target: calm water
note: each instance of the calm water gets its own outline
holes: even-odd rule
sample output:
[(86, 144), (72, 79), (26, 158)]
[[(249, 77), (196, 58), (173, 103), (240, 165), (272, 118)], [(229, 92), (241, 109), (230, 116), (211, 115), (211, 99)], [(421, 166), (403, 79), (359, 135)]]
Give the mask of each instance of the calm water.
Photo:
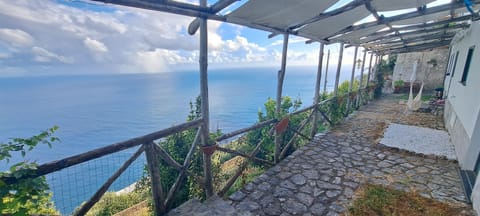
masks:
[[(59, 159), (162, 129), (185, 121), (189, 108), (188, 104), (199, 94), (199, 72), (177, 72), (173, 73), (149, 74), (68, 76), (0, 78), (0, 141), (5, 141), (12, 137), (28, 137), (54, 125), (61, 127), (56, 134), (62, 141), (51, 148), (41, 146), (28, 155), (27, 159), (41, 163)], [(269, 96), (275, 98), (277, 68), (272, 68), (211, 70), (209, 74), (209, 92), (211, 119), (211, 128), (226, 132), (248, 126), (255, 123), (258, 111)], [(57, 207), (61, 209), (63, 213), (72, 211), (73, 207), (90, 196), (111, 173), (115, 169), (135, 150), (128, 150), (124, 155), (118, 154), (109, 159), (91, 163), (52, 175), (48, 179), (51, 185)], [(292, 67), (287, 69), (284, 85), (284, 95), (301, 98), (305, 105), (311, 105), (314, 91), (316, 71), (315, 67)], [(113, 186), (116, 191), (132, 183), (141, 175), (142, 159), (135, 165), (140, 171), (134, 171), (131, 177)], [(334, 72), (328, 75), (328, 90), (334, 83)], [(71, 188), (79, 188), (88, 192), (73, 194)], [(340, 79), (349, 79), (347, 68)], [(87, 172), (93, 169), (97, 170), (93, 175)], [(6, 164), (0, 164), (2, 171), (6, 168)], [(12, 162), (21, 160), (18, 156)]]

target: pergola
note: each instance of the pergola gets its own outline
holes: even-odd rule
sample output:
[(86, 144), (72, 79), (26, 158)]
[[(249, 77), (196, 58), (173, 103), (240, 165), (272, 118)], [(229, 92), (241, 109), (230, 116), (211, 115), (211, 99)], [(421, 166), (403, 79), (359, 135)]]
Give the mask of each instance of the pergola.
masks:
[[(325, 44), (340, 43), (339, 60), (337, 66), (334, 97), (337, 97), (339, 79), (344, 46), (355, 46), (354, 61), (357, 57), (358, 47), (363, 47), (364, 51), (361, 74), (363, 74), (367, 51), (371, 52), (370, 64), (367, 81), (368, 86), (373, 55), (376, 54), (376, 63), (384, 55), (409, 52), (421, 51), (449, 45), (454, 36), (456, 31), (469, 27), (471, 21), (479, 18), (478, 14), (473, 8), (480, 0), (453, 0), (447, 3), (428, 6), (433, 0), (352, 0), (348, 1), (340, 0), (247, 0), (231, 12), (225, 14), (221, 11), (240, 0), (219, 0), (211, 5), (207, 5), (207, 0), (200, 0), (200, 5), (170, 0), (91, 0), (94, 1), (190, 16), (195, 18), (188, 28), (188, 33), (194, 35), (200, 28), (200, 87), (202, 104), (202, 129), (200, 130), (201, 144), (204, 148), (216, 145), (209, 142), (209, 113), (207, 69), (208, 65), (208, 49), (207, 20), (213, 20), (230, 23), (270, 32), (269, 38), (279, 35), (283, 35), (283, 49), (281, 63), (281, 68), (278, 73), (276, 103), (276, 112), (280, 114), (283, 83), (285, 75), (286, 60), (289, 35), (294, 35), (306, 38), (308, 43), (320, 42), (318, 71), (315, 90), (314, 107), (319, 104), (319, 94), (324, 47)], [(214, 193), (212, 183), (211, 154), (204, 152), (203, 162), (204, 172), (204, 183), (206, 195), (211, 197)], [(162, 193), (157, 182), (152, 182), (154, 205), (157, 213), (165, 211), (165, 206), (162, 201)], [(281, 158), (280, 136), (275, 134), (275, 151), (274, 162), (277, 163)], [(352, 70), (351, 83), (354, 83), (355, 61)], [(318, 116), (313, 114), (313, 122), (317, 121)], [(352, 90), (352, 85), (350, 85), (349, 95)], [(363, 76), (359, 76), (362, 84)], [(84, 206), (84, 212), (89, 209)]]
[[(447, 45), (453, 37), (455, 31), (468, 27), (470, 19), (476, 19), (479, 15), (469, 11), (467, 5), (474, 5), (480, 1), (476, 0), (453, 0), (448, 3), (429, 7), (426, 5), (436, 0), (404, 0), (400, 1), (388, 0), (352, 0), (342, 5), (340, 0), (248, 0), (239, 7), (225, 15), (219, 14), (223, 9), (240, 0), (220, 0), (211, 6), (203, 5), (198, 5), (168, 0), (93, 0), (102, 2), (134, 7), (220, 21), (240, 25), (271, 32), (270, 37), (281, 34), (296, 35), (309, 39), (308, 43), (317, 41), (325, 44), (338, 43), (343, 43), (349, 46), (361, 46), (378, 54), (386, 54), (419, 51)], [(197, 19), (189, 26), (189, 33), (194, 34), (199, 26), (199, 19)], [(360, 22), (369, 16), (371, 21)]]
[[(200, 69), (201, 119), (196, 120), (87, 152), (42, 165), (22, 178), (31, 178), (45, 175), (75, 165), (126, 149), (141, 146), (134, 155), (121, 166), (75, 215), (83, 215), (99, 200), (110, 186), (137, 157), (145, 151), (148, 167), (152, 177), (152, 190), (156, 215), (164, 213), (171, 202), (176, 190), (180, 187), (181, 180), (189, 173), (188, 169), (197, 142), (202, 144), (204, 177), (198, 181), (204, 186), (207, 197), (214, 195), (212, 179), (211, 154), (218, 148), (209, 138), (209, 110), (207, 70), (208, 66), (208, 50), (207, 19), (215, 20), (249, 27), (270, 32), (269, 37), (283, 35), (283, 48), (282, 59), (277, 81), (276, 112), (280, 114), (283, 83), (285, 75), (286, 59), (289, 35), (295, 35), (306, 38), (308, 43), (316, 42), (320, 43), (318, 68), (313, 105), (295, 112), (299, 113), (312, 110), (313, 123), (318, 122), (317, 106), (321, 104), (319, 97), (324, 48), (325, 44), (340, 43), (340, 50), (334, 92), (334, 98), (338, 97), (338, 86), (344, 46), (354, 46), (355, 50), (347, 107), (354, 103), (351, 98), (358, 47), (364, 47), (361, 75), (364, 71), (367, 51), (371, 52), (367, 83), (370, 79), (370, 75), (373, 55), (376, 55), (375, 63), (384, 55), (425, 50), (449, 45), (456, 31), (469, 27), (471, 20), (478, 19), (478, 13), (472, 9), (473, 4), (478, 4), (480, 0), (454, 0), (448, 3), (429, 7), (427, 5), (435, 0), (351, 0), (342, 5), (343, 0), (248, 0), (232, 11), (224, 15), (220, 12), (239, 0), (221, 0), (207, 7), (207, 0), (200, 0), (200, 5), (168, 0), (90, 0), (101, 2), (165, 12), (194, 17), (194, 19), (188, 28), (190, 35), (200, 29)], [(155, 145), (154, 141), (180, 131), (198, 127), (195, 138), (183, 164), (180, 164), (170, 157), (167, 152)], [(282, 123), (284, 119), (271, 119), (250, 127), (231, 132), (217, 139), (227, 139), (251, 130), (275, 123), (275, 136), (274, 163), (278, 162), (285, 154), (287, 147), (281, 149), (281, 132), (276, 127)], [(159, 155), (170, 165), (181, 172), (167, 194), (163, 192), (158, 169), (159, 160), (155, 154)], [(224, 194), (236, 180), (246, 166), (242, 165), (220, 193)], [(262, 143), (261, 140), (250, 154), (238, 153), (235, 154), (259, 161), (255, 155)], [(17, 178), (7, 176), (0, 179), (5, 182), (15, 182)], [(312, 124), (311, 137), (316, 133), (316, 124)], [(360, 86), (358, 93), (366, 86)], [(309, 116), (303, 125), (307, 124)], [(363, 76), (359, 76), (362, 83)], [(368, 21), (367, 17), (374, 21)]]

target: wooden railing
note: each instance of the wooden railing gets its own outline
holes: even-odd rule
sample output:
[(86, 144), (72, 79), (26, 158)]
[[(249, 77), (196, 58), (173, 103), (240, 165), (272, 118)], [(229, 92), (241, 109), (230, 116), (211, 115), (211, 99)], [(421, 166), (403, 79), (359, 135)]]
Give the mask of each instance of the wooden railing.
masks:
[[(279, 119), (271, 119), (257, 123), (252, 126), (224, 134), (215, 139), (215, 144), (210, 146), (206, 145), (198, 148), (203, 128), (204, 119), (198, 119), (152, 133), (76, 155), (41, 165), (27, 174), (17, 177), (13, 175), (0, 177), (2, 181), (8, 184), (13, 184), (22, 179), (43, 176), (76, 165), (128, 149), (139, 147), (133, 155), (123, 163), (121, 167), (84, 203), (75, 211), (73, 215), (85, 215), (100, 199), (114, 182), (141, 154), (145, 153), (148, 169), (151, 179), (151, 185), (155, 215), (163, 215), (172, 204), (175, 194), (182, 185), (182, 181), (189, 175), (203, 188), (207, 187), (204, 177), (189, 171), (193, 156), (197, 149), (201, 149), (204, 155), (210, 155), (217, 151), (245, 158), (231, 177), (217, 191), (217, 195), (224, 196), (248, 166), (250, 161), (270, 167), (275, 164), (273, 159), (260, 158), (256, 155), (269, 137), (281, 135), (288, 132), (293, 133), (289, 140), (284, 140), (279, 152), (274, 152), (274, 155), (279, 155), (281, 159), (285, 158), (290, 148), (300, 139), (310, 141), (317, 132), (317, 124), (324, 124), (331, 125), (335, 123), (332, 119), (331, 113), (327, 111), (330, 106), (341, 101), (340, 106), (346, 106), (344, 115), (348, 115), (351, 111), (366, 103), (371, 97), (373, 88), (363, 88), (356, 92), (342, 95), (324, 100), (318, 103), (301, 109), (286, 115)], [(184, 159), (183, 164), (178, 163), (168, 152), (155, 142), (170, 135), (195, 128), (197, 129), (195, 137)], [(243, 152), (222, 146), (218, 144), (235, 138), (240, 139), (250, 132), (264, 128), (269, 128), (269, 134), (261, 138), (250, 152)], [(163, 191), (162, 180), (160, 174), (160, 159), (180, 173), (168, 191)], [(289, 118), (302, 114), (306, 117), (295, 127), (287, 123)], [(349, 100), (347, 105), (342, 101)]]

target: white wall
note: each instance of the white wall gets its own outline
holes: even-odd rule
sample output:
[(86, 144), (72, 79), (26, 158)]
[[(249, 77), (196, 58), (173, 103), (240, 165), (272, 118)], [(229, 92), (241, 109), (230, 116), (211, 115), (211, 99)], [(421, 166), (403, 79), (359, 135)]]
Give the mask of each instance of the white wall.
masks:
[[(452, 142), (455, 146), (459, 163), (462, 169), (467, 170), (473, 170), (480, 150), (480, 54), (480, 21), (472, 23), (471, 27), (464, 31), (457, 33), (451, 44), (451, 55), (456, 55), (457, 51), (459, 52), (453, 76), (447, 76), (444, 85), (447, 99), (445, 109), (445, 124), (451, 136)], [(471, 199), (475, 210), (480, 216), (480, 180), (479, 176), (474, 187)], [(465, 85), (460, 82), (464, 69), (469, 48), (475, 46), (471, 62), (467, 79)]]
[[(459, 50), (459, 55), (453, 77), (448, 92), (448, 98), (453, 108), (458, 116), (458, 120), (462, 123), (469, 137), (471, 138), (473, 133), (480, 107), (480, 27), (480, 22), (479, 21), (472, 23), (472, 26), (459, 41), (451, 45), (451, 54), (455, 54)], [(476, 45), (475, 48), (467, 80), (465, 86), (460, 82), (463, 72), (469, 47)], [(448, 87), (449, 83), (447, 83), (450, 79), (446, 79), (445, 87)]]

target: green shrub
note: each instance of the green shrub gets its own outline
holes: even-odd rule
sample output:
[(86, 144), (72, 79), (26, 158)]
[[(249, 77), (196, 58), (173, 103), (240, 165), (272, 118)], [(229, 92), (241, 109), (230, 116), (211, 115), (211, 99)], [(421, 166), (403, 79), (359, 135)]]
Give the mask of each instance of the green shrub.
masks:
[[(59, 214), (51, 200), (52, 194), (49, 190), (49, 187), (44, 176), (33, 178), (26, 177), (36, 169), (37, 164), (33, 162), (21, 162), (11, 166), (9, 170), (0, 172), (0, 177), (13, 177), (19, 179), (13, 184), (8, 184), (0, 179), (0, 215), (58, 215)], [(9, 161), (13, 152), (20, 152), (23, 157), (30, 151), (35, 148), (38, 144), (45, 144), (50, 146), (59, 139), (52, 134), (58, 129), (57, 125), (49, 129), (29, 138), (14, 138), (10, 141), (6, 143), (0, 143), (0, 162)]]
[(86, 215), (89, 216), (108, 216), (113, 215), (130, 207), (143, 201), (147, 199), (148, 195), (145, 193), (134, 192), (118, 194), (118, 195), (114, 192), (107, 192), (90, 210)]

